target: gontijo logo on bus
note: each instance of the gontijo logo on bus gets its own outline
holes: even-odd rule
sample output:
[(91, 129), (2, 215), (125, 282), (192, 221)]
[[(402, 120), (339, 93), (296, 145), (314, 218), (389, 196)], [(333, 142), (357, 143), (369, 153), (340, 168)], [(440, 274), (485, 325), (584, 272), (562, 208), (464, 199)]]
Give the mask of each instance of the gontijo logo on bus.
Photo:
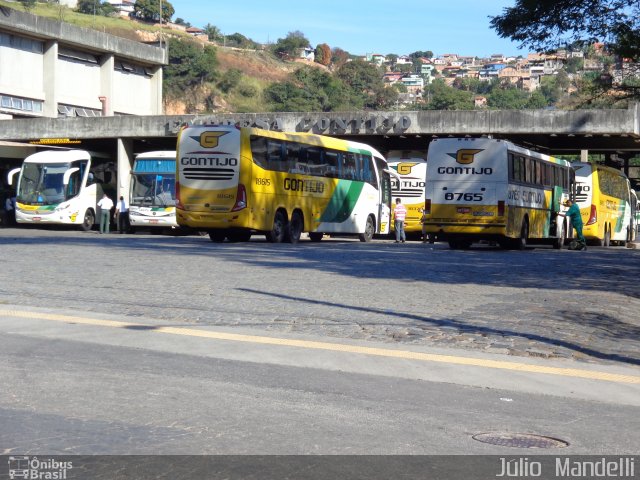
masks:
[(448, 155), (455, 159), (457, 163), (464, 164), (468, 164), (473, 163), (476, 154), (483, 151), (482, 149), (460, 149), (454, 153), (448, 153)]
[(206, 131), (201, 133), (199, 137), (190, 137), (199, 142), (202, 147), (207, 148), (214, 148), (218, 146), (220, 137), (225, 135), (230, 132), (210, 131)]
[(412, 169), (415, 165), (419, 164), (415, 162), (402, 162), (391, 168), (393, 168), (401, 175), (407, 175), (411, 174)]

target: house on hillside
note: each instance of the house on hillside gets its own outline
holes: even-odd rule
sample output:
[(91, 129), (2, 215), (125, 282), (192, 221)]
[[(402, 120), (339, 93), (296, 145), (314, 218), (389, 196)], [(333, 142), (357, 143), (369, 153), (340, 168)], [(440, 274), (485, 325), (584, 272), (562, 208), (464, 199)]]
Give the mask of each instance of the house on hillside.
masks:
[(195, 37), (206, 35), (206, 32), (202, 29), (195, 27), (189, 27), (185, 29), (186, 33)]
[(118, 13), (118, 15), (124, 17), (128, 17), (132, 16), (134, 12), (135, 0), (107, 0), (107, 3), (111, 4), (115, 9)]
[(395, 65), (410, 65), (413, 63), (410, 57), (406, 55), (403, 55), (398, 57), (395, 63), (397, 64)]
[(384, 74), (383, 78), (383, 82), (388, 85), (392, 85), (396, 83), (401, 80), (404, 74), (401, 72), (389, 72)]
[(373, 54), (369, 56), (368, 55), (367, 61), (368, 61), (377, 65), (377, 66), (381, 66), (386, 62), (386, 58), (384, 55), (378, 54)]
[(309, 46), (308, 47), (302, 48), (298, 50), (298, 58), (312, 62), (316, 61), (315, 60), (315, 49)]

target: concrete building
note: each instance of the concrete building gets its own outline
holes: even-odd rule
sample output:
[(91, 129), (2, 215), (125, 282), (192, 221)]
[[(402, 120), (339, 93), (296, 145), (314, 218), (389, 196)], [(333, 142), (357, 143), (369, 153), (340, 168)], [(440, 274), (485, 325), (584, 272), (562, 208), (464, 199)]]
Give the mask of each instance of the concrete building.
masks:
[[(162, 114), (162, 67), (167, 64), (168, 53), (165, 49), (52, 20), (5, 7), (0, 8), (0, 132), (5, 132), (16, 122), (25, 119), (29, 121), (80, 118), (86, 119), (106, 116), (145, 116)], [(73, 135), (40, 141), (41, 145), (12, 142), (0, 136), (0, 196), (9, 189), (5, 184), (7, 171), (21, 164), (25, 157), (39, 150), (71, 145), (64, 142), (80, 133)], [(133, 154), (130, 144), (118, 139), (113, 150), (104, 156), (117, 162), (118, 171), (129, 171)], [(122, 176), (116, 190), (121, 194), (128, 191), (127, 176)]]
[(0, 119), (34, 117), (90, 117), (106, 115), (162, 115), (162, 66), (167, 63), (167, 53), (165, 49), (33, 15), (20, 11), (4, 7), (0, 18), (0, 83)]

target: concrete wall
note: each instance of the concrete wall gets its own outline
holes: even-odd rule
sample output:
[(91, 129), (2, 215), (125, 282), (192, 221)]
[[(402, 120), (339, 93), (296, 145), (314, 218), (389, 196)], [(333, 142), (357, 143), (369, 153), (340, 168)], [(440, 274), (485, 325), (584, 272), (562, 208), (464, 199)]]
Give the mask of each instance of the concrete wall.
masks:
[(552, 111), (548, 110), (514, 111), (447, 111), (304, 113), (224, 114), (217, 115), (137, 116), (95, 118), (43, 119), (0, 121), (0, 140), (28, 140), (36, 138), (135, 138), (175, 136), (181, 125), (192, 123), (211, 124), (234, 124), (286, 131), (303, 131), (336, 135), (385, 135), (390, 136), (413, 135), (513, 135), (607, 135), (635, 139), (640, 138), (640, 106), (637, 104), (625, 110)]

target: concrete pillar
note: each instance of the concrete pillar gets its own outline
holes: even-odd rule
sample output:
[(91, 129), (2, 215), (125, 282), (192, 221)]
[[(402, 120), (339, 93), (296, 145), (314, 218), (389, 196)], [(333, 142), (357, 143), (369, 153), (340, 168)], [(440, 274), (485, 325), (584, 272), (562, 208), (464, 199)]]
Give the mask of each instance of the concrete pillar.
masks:
[(43, 89), (45, 96), (43, 107), (43, 114), (45, 117), (58, 118), (58, 104), (57, 93), (58, 89), (56, 85), (58, 57), (58, 41), (49, 41), (44, 44), (43, 65), (44, 78), (43, 79)]
[(163, 72), (162, 68), (158, 67), (155, 71), (151, 79), (150, 92), (151, 97), (150, 101), (151, 109), (152, 110), (151, 115), (163, 115), (162, 91), (163, 77)]
[(589, 151), (587, 150), (581, 150), (580, 161), (583, 162), (588, 162), (588, 157)]
[(119, 138), (117, 141), (117, 181), (116, 183), (117, 195), (116, 199), (123, 195), (127, 200), (128, 198), (130, 187), (130, 173), (133, 167), (134, 158), (133, 145), (133, 139), (123, 139)]
[(107, 116), (113, 116), (113, 107), (114, 101), (113, 97), (114, 91), (113, 85), (114, 79), (115, 58), (113, 54), (104, 54), (101, 58), (100, 66), (101, 70), (101, 80), (100, 97), (106, 97), (106, 99), (103, 103), (106, 107), (104, 115)]

